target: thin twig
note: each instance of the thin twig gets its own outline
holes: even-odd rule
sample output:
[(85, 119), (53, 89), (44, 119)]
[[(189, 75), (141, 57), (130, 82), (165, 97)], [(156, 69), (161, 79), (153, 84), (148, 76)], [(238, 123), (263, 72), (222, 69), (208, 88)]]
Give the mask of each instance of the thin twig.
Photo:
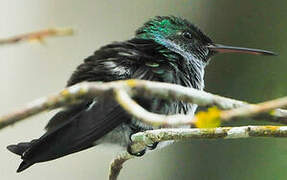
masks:
[(52, 29), (47, 29), (38, 31), (25, 34), (15, 36), (7, 38), (0, 39), (0, 45), (5, 45), (17, 43), (24, 41), (34, 41), (34, 40), (42, 42), (43, 38), (54, 36), (68, 36), (73, 34), (73, 30), (70, 28), (50, 28)]
[[(258, 137), (287, 137), (287, 126), (243, 126), (239, 127), (229, 127), (207, 128), (194, 128), (184, 129), (180, 128), (168, 129), (167, 128), (154, 130), (150, 130), (134, 134), (131, 138), (134, 143), (143, 143), (147, 145), (157, 142), (161, 142), (165, 141), (174, 140), (178, 141), (196, 139), (218, 139), (222, 138), (229, 139), (245, 138)], [(137, 152), (143, 149), (133, 149), (134, 152)]]
[(109, 178), (109, 180), (117, 180), (117, 178), (122, 168), (124, 163), (128, 160), (133, 158), (135, 157), (131, 155), (127, 152), (124, 152), (120, 154), (115, 158), (113, 159), (110, 165)]
[(274, 100), (268, 101), (254, 105), (242, 106), (244, 107), (237, 108), (222, 112), (221, 118), (224, 120), (228, 120), (227, 121), (233, 118), (246, 117), (252, 116), (260, 113), (269, 112), (269, 114), (278, 113), (275, 111), (270, 111), (277, 108), (282, 108), (287, 106), (287, 97), (282, 97), (284, 98), (279, 98)]
[(115, 90), (115, 98), (117, 101), (127, 112), (135, 117), (140, 120), (148, 124), (150, 124), (154, 126), (154, 127), (159, 126), (178, 126), (182, 125), (191, 124), (193, 123), (192, 118), (193, 120), (193, 116), (190, 116), (181, 114), (169, 115), (163, 115), (150, 112), (144, 109), (143, 107), (138, 104), (129, 96), (127, 92), (122, 89), (119, 89)]

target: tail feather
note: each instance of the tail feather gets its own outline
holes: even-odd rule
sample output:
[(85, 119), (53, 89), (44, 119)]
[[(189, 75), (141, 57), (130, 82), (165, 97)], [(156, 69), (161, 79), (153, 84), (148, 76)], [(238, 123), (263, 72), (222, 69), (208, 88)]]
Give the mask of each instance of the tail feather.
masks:
[(119, 105), (114, 100), (106, 99), (98, 99), (97, 103), (96, 103), (87, 110), (83, 109), (75, 115), (66, 119), (66, 121), (56, 120), (54, 124), (48, 127), (48, 131), (38, 139), (31, 141), (8, 146), (7, 149), (15, 154), (20, 155), (23, 160), (18, 169), (17, 172), (21, 172), (36, 163), (43, 162), (59, 158), (88, 148), (94, 145), (94, 142), (104, 136), (122, 123), (128, 121), (129, 117)]
[(11, 145), (7, 146), (7, 149), (12, 152), (18, 155), (22, 156), (23, 153), (30, 147), (30, 143), (20, 143), (16, 145)]
[[(34, 140), (30, 142), (28, 142), (20, 143), (16, 145), (11, 145), (7, 146), (7, 149), (12, 152), (20, 156), (24, 156), (22, 155), (29, 149), (31, 145), (35, 140)], [(23, 160), (18, 168), (16, 172), (20, 172), (26, 169), (35, 163), (31, 162), (30, 162), (26, 160)]]
[(24, 160), (23, 160), (19, 166), (16, 172), (18, 173), (28, 168), (34, 164), (34, 163)]

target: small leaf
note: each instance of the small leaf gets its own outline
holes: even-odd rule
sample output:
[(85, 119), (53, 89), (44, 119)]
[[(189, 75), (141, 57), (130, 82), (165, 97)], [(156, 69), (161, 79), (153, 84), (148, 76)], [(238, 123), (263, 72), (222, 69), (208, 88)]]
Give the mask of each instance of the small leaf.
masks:
[(207, 112), (199, 112), (195, 115), (196, 119), (195, 125), (199, 128), (210, 128), (219, 127), (221, 123), (220, 115), (221, 111), (216, 107), (210, 107)]

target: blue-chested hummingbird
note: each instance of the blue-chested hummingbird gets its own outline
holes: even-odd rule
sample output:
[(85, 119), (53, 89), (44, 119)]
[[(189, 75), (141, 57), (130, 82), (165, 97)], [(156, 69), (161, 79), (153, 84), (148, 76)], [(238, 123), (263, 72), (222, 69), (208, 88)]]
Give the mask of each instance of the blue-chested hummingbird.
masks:
[[(201, 90), (204, 88), (204, 70), (210, 59), (214, 55), (220, 53), (245, 53), (259, 55), (274, 55), (273, 52), (262, 50), (227, 46), (214, 43), (213, 41), (194, 25), (185, 19), (172, 16), (157, 16), (147, 22), (137, 30), (134, 37), (129, 40), (121, 42), (115, 42), (102, 47), (91, 56), (85, 59), (83, 63), (78, 66), (68, 81), (67, 86), (71, 86), (84, 81), (101, 81), (105, 82), (128, 79), (140, 79), (178, 84), (183, 86), (195, 88)], [(132, 134), (142, 131), (154, 129), (151, 125), (143, 123), (127, 114), (111, 97), (104, 96), (85, 100), (80, 104), (69, 106), (59, 112), (51, 118), (46, 127), (46, 133), (39, 138), (31, 141), (8, 146), (7, 148), (12, 152), (21, 156), (22, 160), (17, 172), (21, 172), (32, 165), (37, 163), (51, 160), (95, 146), (102, 143), (117, 144), (125, 149), (130, 153), (134, 155), (140, 156), (144, 154), (145, 150), (135, 153), (130, 151), (131, 140), (130, 138)], [(151, 112), (165, 114), (172, 114), (176, 113), (191, 114), (195, 112), (197, 105), (180, 102), (172, 102), (151, 97), (136, 97), (136, 101), (142, 106)], [(152, 149), (156, 147), (158, 143), (154, 143), (146, 148)]]

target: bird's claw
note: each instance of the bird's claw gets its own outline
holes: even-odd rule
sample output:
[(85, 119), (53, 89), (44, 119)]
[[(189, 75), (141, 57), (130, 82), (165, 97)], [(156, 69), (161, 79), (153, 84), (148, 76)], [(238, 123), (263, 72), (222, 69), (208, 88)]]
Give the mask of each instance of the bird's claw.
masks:
[(154, 150), (157, 146), (159, 142), (154, 142), (153, 144), (149, 145), (146, 146), (151, 150)]
[(131, 148), (131, 145), (128, 145), (127, 150), (127, 152), (131, 155), (135, 156), (140, 157), (144, 155), (146, 151), (146, 149), (144, 149), (141, 151), (137, 152), (133, 152)]

